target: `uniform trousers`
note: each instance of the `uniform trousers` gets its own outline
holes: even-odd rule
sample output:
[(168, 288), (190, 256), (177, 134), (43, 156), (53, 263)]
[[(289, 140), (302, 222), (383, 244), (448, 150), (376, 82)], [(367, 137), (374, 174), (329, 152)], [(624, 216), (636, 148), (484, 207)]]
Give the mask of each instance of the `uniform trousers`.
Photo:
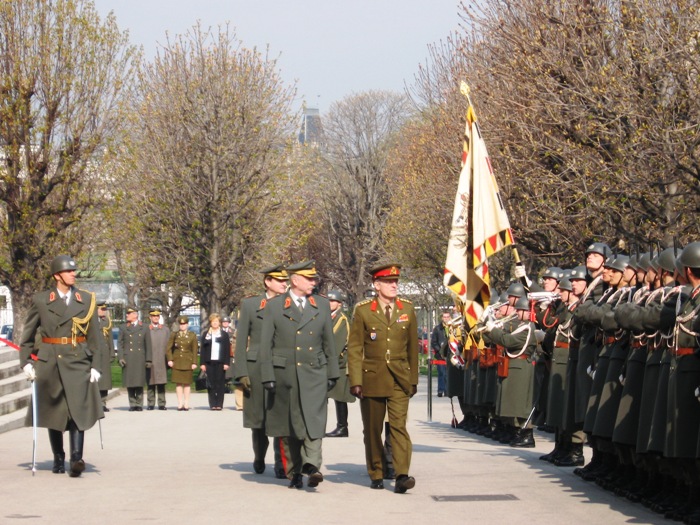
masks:
[(129, 406), (132, 407), (143, 407), (143, 397), (144, 387), (128, 387), (127, 390), (128, 394)]
[(382, 438), (385, 416), (388, 412), (388, 417), (394, 469), (397, 475), (408, 475), (410, 466), (412, 451), (412, 443), (406, 428), (407, 415), (410, 396), (403, 391), (399, 385), (395, 384), (391, 397), (364, 397), (360, 403), (362, 417), (367, 470), (371, 480), (383, 480), (382, 460), (384, 447)]
[[(252, 439), (254, 454), (254, 459), (264, 461), (269, 444), (269, 439), (265, 432), (265, 428), (252, 428)], [(273, 446), (275, 462), (275, 469), (276, 471), (285, 469), (281, 453), (280, 446), (281, 438), (277, 437), (273, 437)]]
[(148, 385), (147, 390), (147, 403), (149, 407), (154, 407), (156, 404), (156, 398), (158, 407), (165, 407), (166, 403), (165, 390), (165, 384), (159, 384), (157, 385)]
[(314, 439), (307, 437), (302, 439), (291, 436), (287, 436), (280, 439), (280, 450), (284, 468), (288, 478), (291, 479), (294, 474), (305, 473), (302, 468), (307, 465), (320, 469), (322, 462), (322, 438)]

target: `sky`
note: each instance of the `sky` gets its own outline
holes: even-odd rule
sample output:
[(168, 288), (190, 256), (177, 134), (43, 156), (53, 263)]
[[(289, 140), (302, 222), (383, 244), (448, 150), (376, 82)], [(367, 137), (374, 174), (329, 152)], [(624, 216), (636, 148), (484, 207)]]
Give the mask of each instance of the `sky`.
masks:
[(460, 29), (459, 0), (273, 0), (94, 0), (99, 13), (104, 16), (113, 11), (121, 30), (128, 30), (131, 43), (143, 47), (146, 57), (153, 57), (158, 46), (166, 43), (166, 33), (172, 37), (184, 33), (200, 20), (203, 28), (223, 26), (228, 22), (245, 47), (269, 48), (271, 57), (277, 58), (282, 77), (286, 83), (296, 83), (300, 107), (304, 99), (307, 106), (326, 111), (331, 103), (352, 94), (372, 89), (403, 91), (406, 83), (411, 84), (420, 64), (425, 63), (429, 56), (428, 46), (446, 39), (452, 33)]

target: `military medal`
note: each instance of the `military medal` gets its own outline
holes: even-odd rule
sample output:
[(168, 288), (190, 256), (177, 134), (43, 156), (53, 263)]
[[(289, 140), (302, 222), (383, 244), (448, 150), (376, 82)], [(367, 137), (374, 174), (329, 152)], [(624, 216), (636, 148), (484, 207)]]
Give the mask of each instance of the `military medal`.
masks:
[(376, 332), (370, 332), (370, 339), (373, 341), (375, 341), (377, 337), (377, 336)]

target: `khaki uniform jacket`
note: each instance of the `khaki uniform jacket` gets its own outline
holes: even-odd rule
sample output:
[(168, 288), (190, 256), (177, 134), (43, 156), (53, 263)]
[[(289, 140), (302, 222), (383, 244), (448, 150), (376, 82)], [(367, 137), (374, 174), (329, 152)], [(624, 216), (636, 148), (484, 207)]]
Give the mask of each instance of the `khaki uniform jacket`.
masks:
[(339, 378), (338, 358), (335, 347), (329, 302), (326, 298), (316, 295), (307, 296), (305, 309), (301, 313), (287, 292), (268, 301), (264, 318), (260, 350), (262, 382), (276, 381), (276, 393), (268, 397), (266, 431), (269, 436), (293, 436), (299, 438), (319, 439), (325, 435), (327, 412), (327, 380)]
[(197, 363), (198, 347), (197, 337), (195, 333), (191, 331), (183, 331), (171, 332), (167, 345), (167, 361), (173, 361), (173, 370), (179, 370), (192, 371), (192, 365)]
[(418, 339), (417, 322), (413, 305), (410, 301), (397, 298), (390, 322), (387, 320), (376, 299), (368, 300), (357, 304), (355, 310), (350, 332), (348, 347), (349, 360), (348, 365), (350, 386), (362, 386), (364, 397), (391, 397), (395, 382), (406, 394), (411, 395), (413, 387), (418, 385)]
[(127, 323), (121, 327), (118, 340), (118, 359), (127, 362), (122, 371), (123, 387), (143, 387), (146, 382), (146, 339), (148, 327), (139, 322), (133, 324)]
[[(69, 306), (64, 304), (55, 288), (34, 294), (20, 341), (20, 367), (31, 362), (35, 366), (38, 410), (38, 426), (65, 432), (70, 418), (75, 422), (79, 430), (86, 430), (92, 427), (98, 419), (104, 417), (101, 400), (97, 383), (89, 383), (91, 367), (99, 371), (102, 367), (99, 350), (101, 333), (98, 323), (94, 294), (73, 287)], [(86, 341), (73, 346), (71, 341), (74, 319), (87, 319), (81, 326), (86, 330)], [(41, 338), (65, 338), (68, 344), (43, 343)], [(30, 405), (25, 423), (32, 425), (32, 413)], [(31, 356), (37, 356), (34, 362)]]
[(340, 376), (335, 386), (329, 392), (329, 398), (340, 402), (351, 403), (355, 401), (355, 397), (350, 394), (350, 387), (347, 372), (347, 346), (349, 334), (349, 322), (346, 316), (342, 312), (338, 312), (333, 320), (333, 327), (335, 346), (338, 356), (338, 363)]
[(171, 332), (167, 327), (161, 324), (155, 327), (149, 323), (146, 340), (146, 361), (151, 363), (151, 368), (147, 369), (147, 380), (149, 385), (161, 385), (167, 383), (167, 361), (166, 357), (167, 347)]
[(114, 360), (114, 352), (112, 330), (111, 331), (112, 324), (109, 318), (102, 319), (98, 317), (98, 321), (100, 328), (100, 342), (101, 368), (99, 371), (101, 375), (98, 381), (98, 390), (105, 391), (112, 389), (112, 382), (111, 365)]

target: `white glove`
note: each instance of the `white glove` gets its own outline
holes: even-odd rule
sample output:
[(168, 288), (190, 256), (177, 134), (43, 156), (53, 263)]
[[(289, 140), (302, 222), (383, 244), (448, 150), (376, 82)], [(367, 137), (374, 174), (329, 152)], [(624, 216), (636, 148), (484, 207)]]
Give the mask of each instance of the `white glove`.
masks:
[(526, 271), (524, 265), (520, 264), (516, 264), (515, 266), (514, 273), (515, 277), (519, 279), (526, 277)]
[(591, 365), (589, 365), (587, 369), (587, 373), (593, 380), (595, 377), (595, 371)]
[(546, 334), (545, 331), (538, 329), (536, 330), (535, 331), (535, 336), (538, 343), (541, 343), (544, 339)]
[(695, 395), (699, 402), (700, 402), (700, 387), (697, 387), (695, 390)]
[(488, 333), (492, 331), (496, 326), (496, 325), (495, 321), (491, 320), (490, 320), (485, 324), (485, 328), (484, 331)]
[(550, 306), (551, 302), (552, 301), (542, 301), (538, 303), (538, 306), (541, 311), (545, 311)]
[(34, 381), (36, 378), (36, 373), (34, 367), (32, 363), (27, 363), (23, 368), (23, 370), (26, 376), (29, 381)]
[(620, 374), (619, 379), (620, 384), (623, 386), (624, 386), (625, 382), (625, 376), (622, 374)]
[(482, 314), (480, 319), (479, 322), (483, 324), (485, 324), (489, 321), (493, 319), (493, 317), (490, 309), (486, 309)]
[(94, 383), (98, 381), (101, 375), (99, 371), (93, 368), (91, 368), (90, 373), (90, 383)]

